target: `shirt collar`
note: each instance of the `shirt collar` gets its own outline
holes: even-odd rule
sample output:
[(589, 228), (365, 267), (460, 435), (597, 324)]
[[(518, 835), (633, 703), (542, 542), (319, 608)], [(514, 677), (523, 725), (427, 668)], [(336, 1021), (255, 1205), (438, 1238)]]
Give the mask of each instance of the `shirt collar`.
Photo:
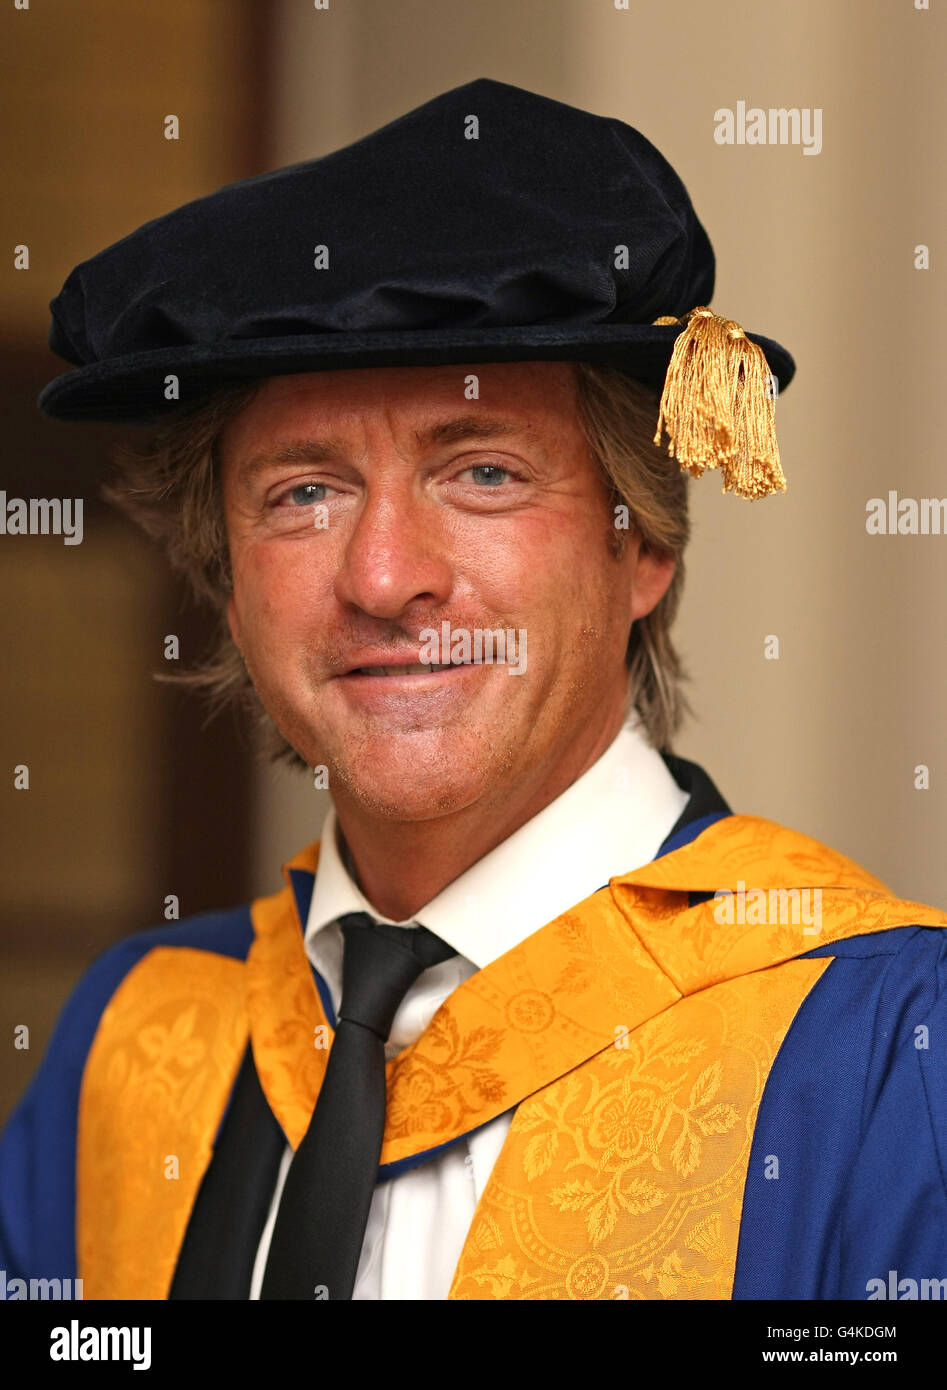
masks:
[[(590, 768), (538, 814), (442, 890), (412, 918), (442, 938), (480, 969), (608, 882), (611, 877), (627, 873), (652, 861), (687, 802), (689, 795), (678, 786), (661, 756), (648, 742), (638, 722), (623, 727), (608, 748)], [(323, 827), (319, 861), (305, 931), (307, 952), (316, 936), (345, 913), (365, 910), (381, 921), (389, 921), (367, 900), (346, 869), (336, 840), (337, 818), (331, 808)]]

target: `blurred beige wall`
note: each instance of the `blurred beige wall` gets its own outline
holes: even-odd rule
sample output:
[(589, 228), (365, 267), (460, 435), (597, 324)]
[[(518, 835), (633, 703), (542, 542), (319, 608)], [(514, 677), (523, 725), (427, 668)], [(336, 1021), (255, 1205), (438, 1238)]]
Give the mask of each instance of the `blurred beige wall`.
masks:
[[(758, 813), (805, 830), (859, 859), (906, 896), (947, 904), (947, 737), (942, 709), (947, 676), (947, 536), (867, 536), (865, 502), (892, 489), (914, 498), (947, 495), (941, 433), (944, 296), (939, 270), (945, 223), (944, 6), (918, 11), (911, 0), (733, 0), (721, 7), (690, 0), (652, 0), (617, 10), (611, 0), (483, 0), (476, 5), (438, 0), (363, 0), (322, 10), (294, 0), (276, 6), (272, 165), (309, 158), (348, 142), (451, 86), (488, 75), (630, 122), (652, 140), (681, 174), (717, 253), (716, 310), (786, 344), (797, 359), (798, 375), (776, 410), (789, 493), (754, 505), (721, 494), (714, 473), (691, 485), (694, 531), (679, 641), (692, 676), (690, 696), (696, 712), (676, 750), (704, 764), (736, 810)], [(261, 890), (278, 885), (280, 861), (318, 833), (325, 802), (302, 777), (260, 771), (255, 876)], [(714, 111), (748, 106), (822, 108), (822, 150), (810, 157), (798, 146), (720, 146), (714, 142)], [(932, 269), (914, 269), (914, 246), (931, 246)], [(914, 767), (930, 767), (930, 790), (914, 790)], [(764, 659), (764, 638), (779, 637), (779, 661)]]
[[(49, 303), (72, 267), (152, 218), (231, 179), (258, 171), (263, 103), (257, 74), (266, 71), (258, 19), (267, 0), (163, 0), (159, 6), (116, 0), (12, 5), (0, 5), (0, 126), (4, 133), (0, 178), (3, 257), (0, 270), (0, 488), (11, 497), (79, 498), (83, 505), (82, 544), (64, 546), (57, 535), (4, 535), (0, 544), (0, 750), (0, 1038), (0, 1122), (42, 1057), (60, 1007), (86, 965), (112, 941), (163, 921), (169, 893), (178, 898), (183, 916), (246, 896), (246, 754), (226, 728), (202, 729), (203, 711), (153, 676), (164, 667), (164, 635), (174, 632), (188, 661), (206, 641), (206, 622), (185, 604), (160, 552), (100, 500), (99, 492), (117, 427), (47, 420), (35, 407), (38, 389), (68, 366), (48, 351)], [(164, 139), (164, 117), (172, 112), (180, 119), (180, 140)], [(10, 1046), (14, 1026), (30, 1027), (29, 1049)], [(14, 768), (29, 767), (29, 787), (14, 786)], [(13, 247), (29, 247), (29, 266), (16, 267)]]

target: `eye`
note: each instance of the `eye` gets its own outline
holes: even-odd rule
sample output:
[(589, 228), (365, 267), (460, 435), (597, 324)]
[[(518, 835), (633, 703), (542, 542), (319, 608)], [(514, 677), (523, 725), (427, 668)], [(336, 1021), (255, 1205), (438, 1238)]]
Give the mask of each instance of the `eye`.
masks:
[(297, 506), (304, 506), (324, 501), (326, 494), (326, 485), (321, 483), (306, 483), (293, 488), (286, 493), (281, 500), (286, 500)]
[(511, 471), (494, 464), (482, 464), (473, 466), (468, 470), (477, 484), (489, 487), (496, 487), (512, 476)]

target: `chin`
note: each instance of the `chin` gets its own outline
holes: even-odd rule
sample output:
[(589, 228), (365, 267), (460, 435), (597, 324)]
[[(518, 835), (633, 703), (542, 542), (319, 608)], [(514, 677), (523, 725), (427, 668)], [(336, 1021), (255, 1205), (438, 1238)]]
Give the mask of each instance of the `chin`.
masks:
[(459, 812), (477, 801), (491, 786), (490, 779), (484, 777), (482, 768), (442, 767), (425, 767), (410, 759), (390, 761), (385, 765), (381, 758), (369, 767), (350, 764), (330, 764), (329, 789), (334, 796), (341, 794), (369, 814), (402, 821), (422, 821)]

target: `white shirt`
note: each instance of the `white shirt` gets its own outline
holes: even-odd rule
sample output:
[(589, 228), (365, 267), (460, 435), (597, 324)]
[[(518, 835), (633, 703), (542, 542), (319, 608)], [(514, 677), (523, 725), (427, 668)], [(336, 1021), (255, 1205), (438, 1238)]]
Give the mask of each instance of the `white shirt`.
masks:
[[(651, 862), (689, 798), (677, 785), (657, 751), (648, 744), (637, 722), (623, 728), (594, 765), (526, 824), (447, 886), (412, 918), (449, 943), (459, 954), (423, 972), (397, 1010), (385, 1054), (390, 1058), (418, 1038), (449, 994), (464, 980), (616, 877)], [(352, 1297), (357, 1300), (445, 1300), (478, 1202), (505, 1139), (513, 1113), (511, 1109), (436, 1157), (375, 1187)], [(337, 1014), (340, 1002), (343, 941), (337, 918), (348, 912), (367, 911), (380, 921), (390, 921), (368, 902), (348, 873), (337, 846), (335, 811), (330, 809), (323, 828), (319, 861), (305, 931), (306, 954), (327, 985)], [(250, 1298), (259, 1298), (266, 1258), (292, 1150), (287, 1146), (254, 1266)]]

